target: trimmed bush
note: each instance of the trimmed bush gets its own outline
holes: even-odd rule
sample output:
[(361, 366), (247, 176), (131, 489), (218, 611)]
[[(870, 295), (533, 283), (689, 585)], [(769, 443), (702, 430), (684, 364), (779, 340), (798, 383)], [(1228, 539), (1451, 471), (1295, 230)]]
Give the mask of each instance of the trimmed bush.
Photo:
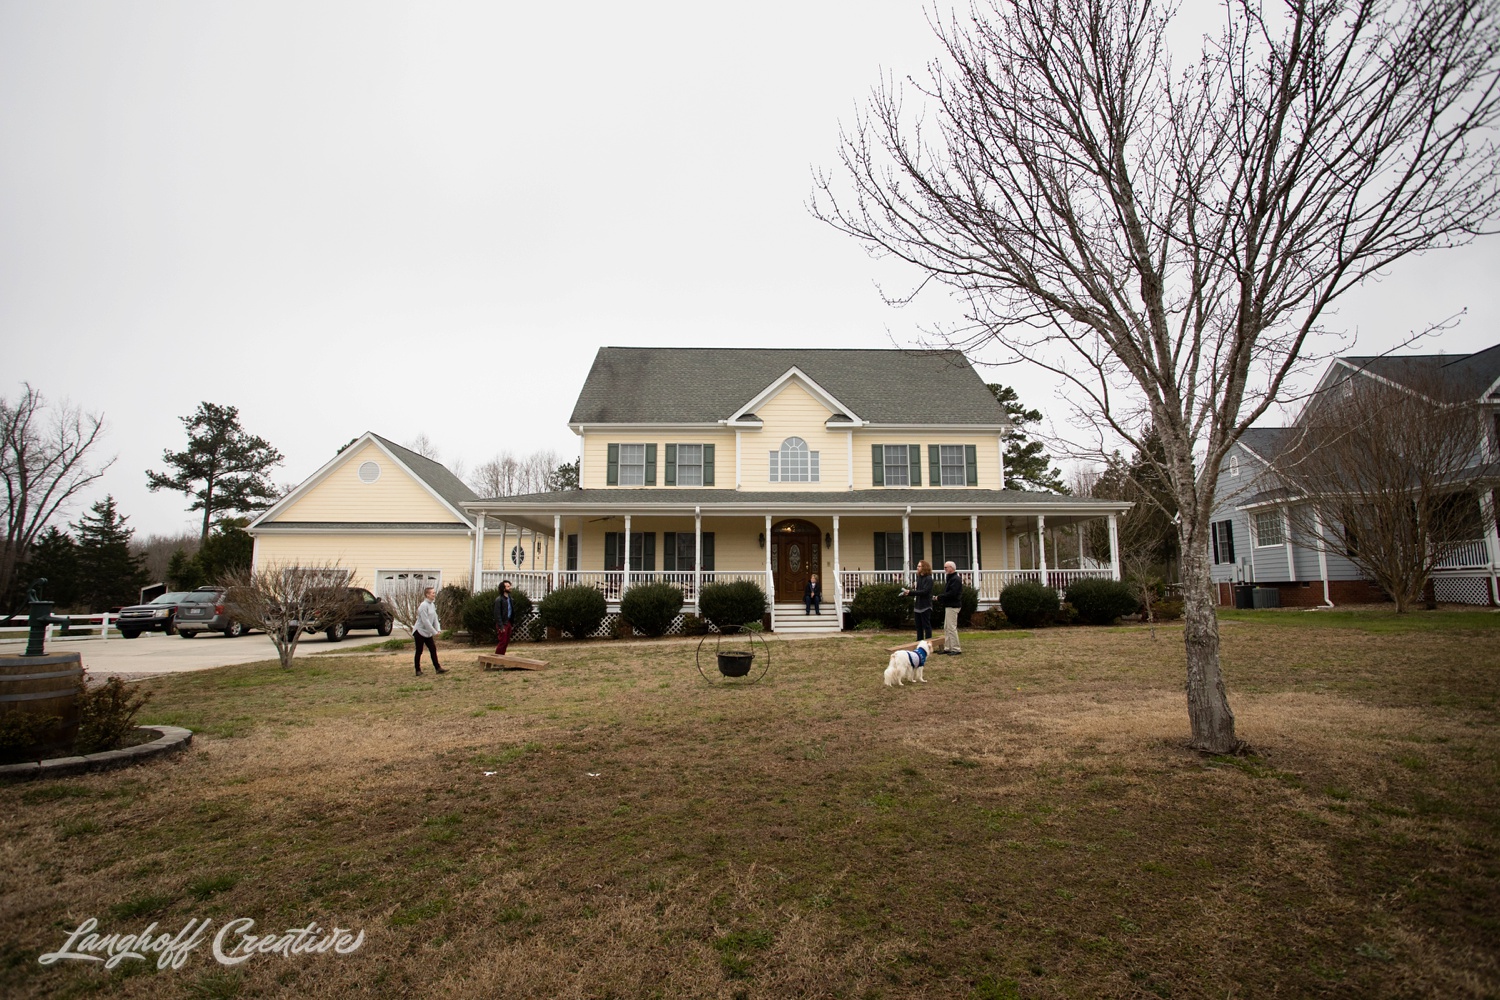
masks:
[(979, 595), (978, 590), (971, 586), (965, 585), (962, 590), (961, 601), (957, 624), (961, 627), (970, 627), (974, 616), (977, 611)]
[(636, 633), (651, 637), (657, 637), (666, 633), (681, 610), (684, 600), (682, 590), (677, 586), (666, 583), (652, 583), (633, 587), (624, 594), (621, 603), (621, 614)]
[(849, 608), (852, 618), (862, 626), (864, 622), (871, 620), (878, 621), (885, 629), (898, 630), (911, 618), (914, 606), (912, 597), (901, 595), (902, 585), (894, 583), (875, 583), (863, 585), (859, 588)]
[(74, 745), (74, 752), (80, 754), (93, 753), (116, 748), (135, 725), (134, 716), (151, 698), (150, 692), (142, 693), (125, 685), (119, 677), (111, 677), (105, 684), (92, 688), (81, 686), (77, 700), (80, 721)]
[(1067, 587), (1066, 599), (1077, 611), (1081, 621), (1089, 625), (1109, 625), (1122, 616), (1132, 614), (1139, 610), (1139, 601), (1132, 592), (1130, 585), (1121, 581), (1094, 578), (1076, 580)]
[(1010, 623), (1001, 609), (997, 608), (990, 608), (985, 611), (983, 615), (979, 616), (978, 627), (989, 630), (1000, 630), (1008, 627)]
[(707, 620), (695, 614), (689, 613), (684, 615), (681, 627), (681, 634), (685, 636), (700, 636), (708, 634), (710, 627)]
[(1002, 590), (1000, 597), (1000, 606), (1007, 619), (1019, 628), (1034, 628), (1047, 624), (1059, 611), (1059, 596), (1056, 590), (1033, 581), (1019, 581), (1009, 585)]
[(604, 595), (596, 588), (584, 585), (576, 585), (561, 588), (544, 597), (539, 607), (540, 617), (545, 626), (555, 628), (566, 634), (578, 639), (587, 638), (600, 627), (608, 613)]
[(1155, 620), (1160, 621), (1174, 621), (1180, 619), (1184, 612), (1184, 601), (1177, 599), (1159, 601), (1153, 605), (1152, 609)]
[(713, 583), (702, 586), (699, 602), (701, 612), (721, 633), (735, 626), (742, 626), (752, 622), (760, 622), (765, 612), (766, 598), (764, 590), (753, 581), (737, 581), (728, 583)]
[[(493, 641), (496, 633), (493, 606), (499, 592), (498, 588), (482, 591), (470, 597), (462, 604), (460, 618), (469, 636), (469, 642), (474, 645), (484, 645)], [(525, 592), (513, 586), (511, 593), (514, 609), (514, 620), (517, 628), (513, 630), (513, 637), (520, 638), (521, 625), (532, 612), (533, 603)]]
[(876, 632), (881, 631), (885, 628), (880, 621), (873, 619), (867, 619), (859, 622), (855, 627), (855, 631), (868, 632)]

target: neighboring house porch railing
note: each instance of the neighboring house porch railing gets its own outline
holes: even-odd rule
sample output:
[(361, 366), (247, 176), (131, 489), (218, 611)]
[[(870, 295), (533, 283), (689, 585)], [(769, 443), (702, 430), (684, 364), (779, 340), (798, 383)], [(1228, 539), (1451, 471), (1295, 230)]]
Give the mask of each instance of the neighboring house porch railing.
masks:
[(1489, 568), (1490, 562), (1486, 541), (1482, 538), (1451, 543), (1435, 565), (1435, 570), (1468, 570)]

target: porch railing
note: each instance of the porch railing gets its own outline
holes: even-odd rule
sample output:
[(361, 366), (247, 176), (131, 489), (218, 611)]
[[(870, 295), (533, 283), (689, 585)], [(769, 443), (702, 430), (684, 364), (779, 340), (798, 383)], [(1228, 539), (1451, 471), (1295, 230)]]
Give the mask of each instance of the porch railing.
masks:
[[(622, 570), (558, 571), (557, 587), (590, 586), (600, 590), (611, 603), (619, 601), (625, 590), (626, 573)], [(495, 570), (486, 570), (481, 572), (481, 589), (496, 589), (502, 580), (509, 579), (516, 588), (524, 591), (534, 600), (539, 600), (553, 591), (553, 575), (551, 571), (506, 572)], [(629, 587), (652, 583), (669, 583), (682, 589), (686, 604), (696, 603), (697, 598), (694, 571), (632, 570), (629, 574)], [(697, 577), (702, 584), (733, 582), (743, 580), (752, 580), (770, 593), (765, 571), (732, 571), (704, 570)]]
[(1485, 569), (1490, 565), (1488, 547), (1484, 539), (1458, 541), (1445, 546), (1446, 550), (1436, 563), (1435, 569), (1442, 570), (1465, 569)]
[[(959, 575), (966, 585), (977, 587), (981, 604), (992, 604), (998, 601), (1000, 593), (1009, 584), (1022, 580), (1040, 582), (1042, 574), (1039, 570), (979, 570), (977, 584), (975, 571), (960, 570)], [(862, 586), (875, 583), (899, 583), (907, 587), (915, 586), (916, 571), (899, 571), (842, 571), (841, 576), (845, 601), (851, 601)], [(1097, 569), (1047, 570), (1047, 584), (1060, 590), (1076, 580), (1087, 578), (1111, 578), (1111, 569)], [(942, 589), (942, 573), (935, 573), (935, 587)]]

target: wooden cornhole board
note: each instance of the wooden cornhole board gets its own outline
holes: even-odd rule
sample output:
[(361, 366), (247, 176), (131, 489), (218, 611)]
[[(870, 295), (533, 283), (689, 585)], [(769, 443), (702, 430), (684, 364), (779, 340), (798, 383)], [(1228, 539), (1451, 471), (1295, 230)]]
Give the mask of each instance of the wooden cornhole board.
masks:
[[(936, 653), (942, 651), (944, 647), (944, 639), (941, 635), (929, 640), (931, 653)], [(893, 653), (899, 651), (915, 651), (917, 647), (918, 643), (914, 641), (910, 643), (896, 646), (890, 647), (888, 651)]]
[(540, 660), (508, 654), (501, 654), (487, 653), (479, 655), (478, 661), (487, 670), (513, 669), (534, 670), (543, 669), (548, 665), (547, 661)]

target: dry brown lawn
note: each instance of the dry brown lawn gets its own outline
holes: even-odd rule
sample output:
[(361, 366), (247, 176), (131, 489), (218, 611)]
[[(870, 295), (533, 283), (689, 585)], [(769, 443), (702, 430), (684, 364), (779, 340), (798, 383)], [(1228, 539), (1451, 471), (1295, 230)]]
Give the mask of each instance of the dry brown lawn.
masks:
[[(484, 673), (462, 649), (445, 650), (450, 676), (413, 679), (407, 654), (320, 659), (286, 673), (270, 662), (154, 679), (147, 721), (185, 724), (199, 732), (187, 756), (129, 771), (0, 788), (0, 993), (8, 997), (1078, 997), (1483, 997), (1500, 995), (1500, 745), (1496, 738), (1500, 615), (1324, 618), (1246, 614), (1222, 627), (1231, 700), (1253, 757), (1209, 760), (1186, 750), (1180, 630), (1078, 629), (966, 634), (964, 657), (935, 659), (924, 687), (885, 690), (879, 680), (890, 636), (777, 643), (763, 683), (729, 690), (702, 682), (689, 643), (548, 645), (545, 673)], [(261, 956), (226, 969), (202, 946), (180, 970), (36, 961), (91, 915), (105, 931), (178, 930), (191, 918), (254, 917), (261, 932), (317, 923), (364, 929), (366, 942), (354, 955)]]

